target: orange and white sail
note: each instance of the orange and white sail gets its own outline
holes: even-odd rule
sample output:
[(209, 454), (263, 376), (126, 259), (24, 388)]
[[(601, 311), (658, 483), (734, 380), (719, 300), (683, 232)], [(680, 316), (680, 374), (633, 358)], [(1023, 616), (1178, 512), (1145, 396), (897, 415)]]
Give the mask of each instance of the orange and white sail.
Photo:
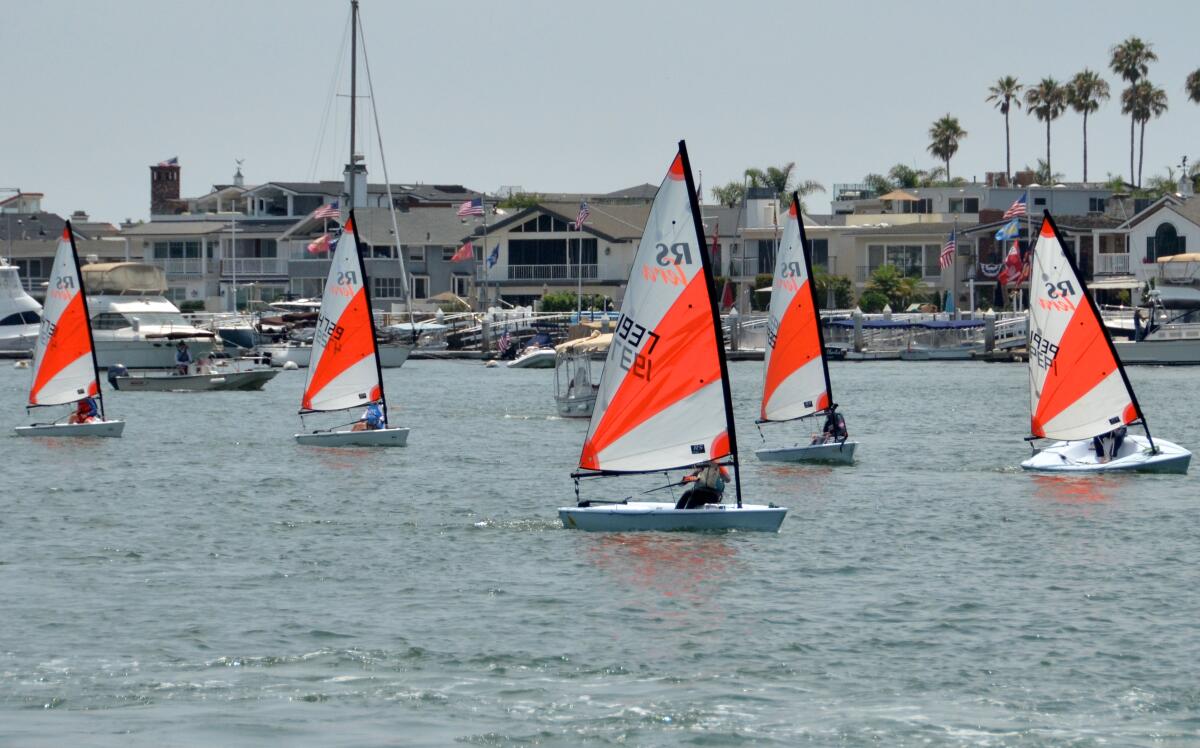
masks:
[(34, 354), (33, 379), (29, 397), (29, 406), (57, 405), (74, 402), (100, 393), (87, 310), (77, 259), (72, 242), (71, 228), (68, 222), (60, 239), (48, 282), (40, 330)]
[(381, 401), (383, 396), (378, 355), (363, 264), (359, 254), (352, 214), (343, 229), (332, 256), (313, 342), (310, 362), (300, 412), (342, 410)]
[(767, 328), (767, 342), (764, 361), (764, 378), (760, 417), (764, 421), (784, 421), (812, 415), (828, 408), (831, 401), (830, 384), (824, 354), (819, 318), (798, 202), (794, 197), (789, 210), (781, 242), (777, 253)]
[(694, 218), (682, 145), (656, 195), (633, 264), (620, 315), (598, 389), (597, 399), (580, 460), (580, 468), (609, 472), (643, 472), (683, 467), (727, 456), (731, 453), (728, 415), (718, 332), (715, 328), (712, 291), (704, 269), (704, 243)]
[(1140, 419), (1141, 414), (1103, 323), (1064, 248), (1048, 213), (1042, 223), (1039, 237), (1033, 252), (1030, 282), (1030, 324), (1028, 342), (1028, 366), (1031, 402), (1031, 432), (1033, 436), (1062, 440), (1087, 439)]

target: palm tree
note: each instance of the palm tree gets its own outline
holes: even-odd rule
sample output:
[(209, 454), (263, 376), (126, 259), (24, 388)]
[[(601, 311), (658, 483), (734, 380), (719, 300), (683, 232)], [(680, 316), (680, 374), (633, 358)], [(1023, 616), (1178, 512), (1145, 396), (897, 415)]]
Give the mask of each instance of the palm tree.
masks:
[(985, 101), (996, 101), (995, 105), (1005, 117), (1006, 157), (1006, 177), (1011, 179), (1011, 155), (1009, 127), (1009, 112), (1012, 105), (1020, 108), (1021, 104), (1019, 94), (1023, 87), (1014, 76), (1003, 76), (993, 86), (989, 87), (989, 95)]
[(950, 180), (950, 159), (957, 152), (960, 140), (967, 136), (967, 132), (962, 129), (957, 119), (948, 113), (946, 115), (934, 122), (929, 131), (931, 141), (927, 149), (932, 154), (945, 162), (946, 180)]
[(1195, 103), (1200, 103), (1200, 68), (1188, 74), (1185, 84), (1185, 88), (1189, 99)]
[(1026, 90), (1025, 95), (1025, 101), (1028, 113), (1036, 115), (1037, 119), (1046, 123), (1046, 156), (1047, 172), (1053, 173), (1050, 167), (1051, 161), (1051, 124), (1053, 120), (1058, 118), (1066, 110), (1066, 89), (1052, 78), (1047, 77), (1042, 79), (1039, 84)]
[(750, 187), (766, 187), (772, 190), (776, 197), (784, 204), (789, 204), (791, 200), (790, 192), (794, 191), (798, 193), (802, 199), (813, 192), (826, 192), (824, 185), (814, 180), (803, 180), (793, 183), (792, 179), (795, 166), (795, 162), (789, 162), (780, 167), (771, 166), (764, 170), (752, 167), (745, 170), (744, 174)]
[(731, 208), (735, 207), (743, 200), (745, 192), (745, 184), (742, 182), (731, 181), (724, 185), (712, 188), (712, 194), (718, 204)]
[(1135, 184), (1139, 189), (1141, 185), (1141, 176), (1144, 157), (1144, 135), (1146, 123), (1152, 118), (1157, 118), (1167, 111), (1168, 105), (1166, 91), (1156, 87), (1149, 80), (1140, 80), (1122, 93), (1122, 112), (1130, 115), (1134, 122), (1140, 123), (1139, 152)]
[[(1135, 36), (1131, 36), (1119, 45), (1113, 47), (1110, 52), (1110, 69), (1132, 85), (1136, 84), (1141, 78), (1148, 74), (1148, 64), (1158, 59), (1156, 54), (1151, 49), (1152, 45)], [(1124, 109), (1122, 113), (1131, 113), (1130, 144), (1130, 181), (1135, 183), (1134, 160), (1134, 131), (1137, 118), (1130, 112)]]
[(1066, 86), (1068, 103), (1075, 111), (1083, 115), (1083, 181), (1087, 183), (1087, 123), (1089, 114), (1096, 112), (1100, 106), (1101, 102), (1110, 98), (1110, 92), (1109, 85), (1095, 72), (1086, 68), (1075, 76)]
[(922, 177), (922, 173), (915, 169), (904, 164), (897, 164), (888, 171), (888, 175), (897, 188), (915, 188), (921, 185)]

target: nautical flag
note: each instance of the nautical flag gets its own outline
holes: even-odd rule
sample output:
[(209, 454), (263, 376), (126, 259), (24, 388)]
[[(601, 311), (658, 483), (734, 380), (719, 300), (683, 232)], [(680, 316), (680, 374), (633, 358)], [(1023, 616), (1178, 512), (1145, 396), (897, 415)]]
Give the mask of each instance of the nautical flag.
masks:
[(471, 260), (474, 258), (474, 254), (472, 242), (468, 241), (458, 249), (456, 253), (452, 256), (451, 261), (456, 263)]
[(1006, 219), (1027, 215), (1027, 205), (1028, 191), (1026, 190), (1004, 213), (1003, 218)]
[(178, 157), (172, 157), (172, 158), (159, 162), (158, 165), (159, 167), (174, 166), (178, 166)]
[(315, 254), (328, 251), (331, 245), (331, 234), (326, 233), (307, 245), (308, 252)]
[(730, 280), (727, 279), (724, 284), (721, 299), (721, 303), (720, 307), (722, 311), (727, 311), (733, 307), (735, 299), (734, 298), (734, 291)]
[(948, 239), (943, 246), (939, 261), (941, 269), (945, 269), (953, 264), (955, 254), (957, 249), (956, 240), (956, 232), (952, 231)]
[(512, 338), (509, 331), (505, 329), (498, 342), (498, 352), (501, 354), (505, 353), (512, 344)]
[(1018, 243), (1015, 239), (1005, 259), (1004, 267), (1000, 273), (998, 279), (1001, 285), (1006, 286), (1012, 284), (1019, 283), (1021, 279), (1023, 268), (1023, 264)]
[(462, 217), (473, 215), (484, 216), (484, 210), (482, 198), (474, 198), (464, 202), (458, 207), (457, 216)]
[(1018, 236), (1020, 228), (1018, 219), (1014, 218), (995, 232), (995, 240), (1002, 241)]
[(579, 211), (576, 220), (576, 226), (577, 230), (582, 230), (584, 223), (590, 214), (590, 210), (586, 200), (580, 203)]
[(337, 200), (316, 209), (313, 213), (311, 217), (315, 219), (339, 218), (339, 204)]
[(499, 254), (499, 244), (497, 244), (489, 254), (487, 258), (487, 266), (489, 269), (497, 263)]

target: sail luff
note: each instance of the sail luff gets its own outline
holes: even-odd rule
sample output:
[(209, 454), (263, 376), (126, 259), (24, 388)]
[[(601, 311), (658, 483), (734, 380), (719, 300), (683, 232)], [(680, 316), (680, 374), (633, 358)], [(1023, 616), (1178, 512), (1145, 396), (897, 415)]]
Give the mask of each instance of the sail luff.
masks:
[(803, 212), (798, 192), (793, 191), (792, 196), (794, 205), (796, 210), (801, 242), (810, 291), (813, 312), (815, 319), (821, 364), (825, 382), (826, 393), (829, 398), (830, 404), (833, 404), (832, 387), (827, 358), (825, 354), (825, 344), (812, 262), (812, 252), (803, 221)]
[(379, 394), (379, 400), (383, 414), (384, 429), (388, 427), (388, 412), (384, 388), (381, 361), (378, 349), (378, 336), (371, 301), (370, 282), (362, 252), (357, 249), (361, 246), (357, 222), (352, 208), (350, 214), (350, 221), (355, 240), (356, 250), (355, 254), (357, 258), (362, 279), (369, 323), (371, 343), (374, 355)]
[(95, 396), (98, 402), (101, 421), (106, 420), (104, 399), (100, 385), (99, 367), (86, 293), (73, 230), (69, 219), (65, 224), (65, 231), (70, 240), (72, 256), (77, 277), (79, 281), (79, 292), (87, 325), (88, 339), (96, 385), (96, 392)]

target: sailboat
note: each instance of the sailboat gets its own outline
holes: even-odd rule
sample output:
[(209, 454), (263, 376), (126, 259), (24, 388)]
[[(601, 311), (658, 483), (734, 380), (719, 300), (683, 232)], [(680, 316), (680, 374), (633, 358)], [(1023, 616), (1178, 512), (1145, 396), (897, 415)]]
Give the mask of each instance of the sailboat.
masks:
[[(777, 255), (767, 327), (767, 342), (764, 360), (764, 376), (759, 423), (780, 422), (830, 414), (838, 407), (833, 402), (829, 371), (824, 352), (824, 341), (813, 279), (809, 246), (803, 227), (798, 194), (793, 194), (782, 239)], [(824, 462), (848, 464), (852, 463), (857, 443), (842, 438), (827, 443), (803, 444), (781, 447), (764, 447), (754, 452), (760, 460), (778, 462)]]
[(355, 430), (348, 424), (334, 429), (321, 429), (294, 435), (299, 444), (326, 446), (405, 446), (410, 429), (388, 426), (387, 407), (365, 265), (358, 248), (357, 228), (352, 210), (336, 246), (325, 286), (313, 342), (311, 364), (308, 369), (300, 410), (301, 420), (308, 413), (343, 411), (377, 404), (382, 412), (382, 428)]
[[(564, 527), (592, 531), (671, 530), (748, 530), (777, 531), (787, 512), (783, 507), (743, 504), (730, 388), (710, 260), (705, 252), (698, 203), (685, 145), (683, 141), (656, 195), (635, 256), (616, 328), (601, 376), (595, 404), (575, 478), (577, 505), (558, 509)], [(677, 508), (676, 502), (579, 500), (579, 480), (586, 477), (654, 473), (688, 469), (726, 459), (732, 467), (737, 504), (708, 503), (696, 508)], [(679, 485), (671, 482), (652, 491)]]
[[(1128, 471), (1186, 473), (1192, 453), (1173, 443), (1152, 437), (1144, 415), (1092, 297), (1063, 242), (1050, 214), (1045, 212), (1032, 260), (1028, 352), (1032, 435), (1026, 440), (1047, 439), (1059, 440), (1022, 463), (1026, 470), (1080, 473)], [(1092, 439), (1139, 423), (1146, 435), (1128, 435), (1115, 450), (1116, 439), (1104, 439), (1099, 443), (1104, 455), (1098, 455)]]
[(48, 284), (41, 325), (34, 352), (33, 376), (27, 409), (75, 403), (92, 398), (97, 402), (96, 415), (83, 422), (63, 423), (61, 418), (51, 423), (38, 423), (14, 429), (20, 436), (121, 437), (125, 422), (106, 418), (90, 321), (72, 229), (68, 220), (59, 243)]

